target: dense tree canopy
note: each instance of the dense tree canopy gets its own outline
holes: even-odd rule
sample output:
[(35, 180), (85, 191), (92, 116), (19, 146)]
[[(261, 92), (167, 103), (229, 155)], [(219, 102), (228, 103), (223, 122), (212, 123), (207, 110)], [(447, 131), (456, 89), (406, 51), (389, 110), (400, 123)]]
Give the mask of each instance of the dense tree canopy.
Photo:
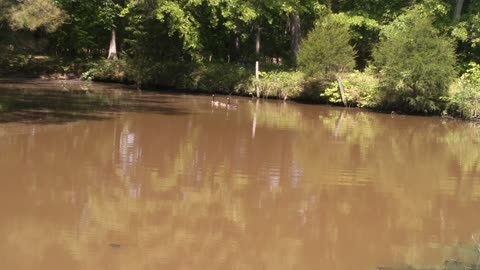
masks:
[(27, 29), (31, 31), (47, 31), (53, 34), (44, 34), (50, 41), (50, 50), (62, 55), (73, 56), (87, 55), (92, 56), (105, 55), (112, 38), (112, 30), (116, 30), (116, 39), (120, 53), (143, 57), (147, 54), (174, 61), (249, 61), (259, 58), (282, 58), (284, 62), (295, 65), (301, 42), (314, 27), (314, 22), (329, 13), (337, 14), (349, 28), (351, 35), (350, 44), (355, 47), (357, 68), (364, 69), (372, 59), (372, 51), (378, 42), (381, 28), (388, 25), (414, 5), (419, 6), (433, 19), (433, 25), (442, 33), (455, 37), (458, 45), (457, 51), (464, 67), (471, 61), (479, 60), (478, 46), (480, 42), (480, 5), (479, 1), (439, 0), (407, 1), (399, 0), (388, 1), (370, 0), (337, 0), (333, 1), (321, 0), (180, 0), (110, 0), (106, 1), (92, 0), (85, 1), (71, 0), (0, 0), (3, 30), (7, 24), (12, 30)]

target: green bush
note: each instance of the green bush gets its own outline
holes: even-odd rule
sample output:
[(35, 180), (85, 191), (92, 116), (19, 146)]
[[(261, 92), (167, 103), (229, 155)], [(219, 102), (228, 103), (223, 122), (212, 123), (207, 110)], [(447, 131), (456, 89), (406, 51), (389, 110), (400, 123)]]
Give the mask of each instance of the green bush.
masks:
[(374, 52), (375, 64), (380, 71), (382, 87), (386, 100), (386, 105), (392, 109), (403, 110), (413, 112), (431, 113), (440, 111), (442, 107), (441, 97), (447, 93), (448, 88), (454, 77), (455, 49), (452, 40), (445, 36), (439, 35), (432, 25), (432, 20), (415, 7), (399, 17), (382, 31), (383, 37), (378, 47)]
[(127, 68), (127, 63), (123, 60), (120, 59), (116, 60), (102, 60), (96, 63), (89, 69), (82, 74), (81, 78), (84, 79), (97, 81), (118, 82), (122, 82), (126, 81), (126, 76), (125, 72)]
[(127, 59), (127, 68), (126, 72), (127, 80), (137, 83), (139, 85), (150, 86), (172, 87), (187, 88), (182, 85), (189, 85), (183, 81), (197, 68), (197, 64), (167, 62), (153, 62), (148, 59)]
[(192, 65), (172, 63), (152, 63), (151, 61), (143, 59), (119, 59), (115, 60), (102, 60), (94, 64), (92, 67), (82, 74), (82, 79), (111, 82), (131, 82), (136, 83), (140, 86), (151, 86), (174, 87), (183, 75), (188, 73), (194, 69)]
[(257, 91), (260, 96), (268, 97), (272, 97), (284, 99), (291, 98), (297, 98), (303, 93), (304, 89), (304, 82), (305, 84), (304, 74), (300, 72), (289, 72), (282, 71), (276, 72), (261, 73), (261, 77), (257, 80), (254, 76), (250, 77), (251, 85), (248, 90), (248, 93), (252, 95), (257, 95)]
[(336, 73), (341, 72), (352, 71), (355, 63), (354, 58), (355, 55), (353, 47), (349, 44), (351, 37), (348, 29), (348, 25), (340, 23), (333, 15), (329, 15), (324, 19), (318, 22), (315, 27), (308, 35), (307, 39), (303, 41), (301, 50), (298, 56), (300, 70), (305, 73), (308, 77), (312, 77), (327, 80), (331, 80), (335, 78)]
[(465, 74), (461, 76), (458, 80), (454, 82), (450, 88), (449, 95), (445, 98), (447, 102), (447, 108), (445, 113), (469, 119), (476, 118), (480, 118), (480, 65), (476, 64), (471, 64), (470, 67)]
[[(367, 69), (367, 71), (363, 72), (356, 71), (345, 75), (342, 79), (345, 95), (347, 102), (350, 106), (355, 106), (369, 108), (376, 108), (380, 106), (381, 102), (379, 87), (379, 81), (377, 77), (373, 75), (371, 71)], [(340, 92), (338, 82), (332, 82), (320, 96), (327, 98), (330, 103), (337, 104), (343, 104)]]
[(213, 64), (208, 64), (203, 66), (199, 66), (189, 73), (183, 76), (188, 76), (188, 81), (187, 87), (180, 87), (184, 85), (179, 85), (176, 87), (184, 88), (197, 89), (209, 92), (234, 93), (232, 92), (243, 93), (242, 89), (235, 86), (245, 83), (248, 79), (251, 73), (241, 66), (232, 64), (220, 64), (217, 63)]
[(83, 73), (82, 78), (98, 81), (121, 82), (134, 82), (141, 86), (174, 87), (180, 89), (196, 89), (209, 92), (234, 93), (232, 92), (244, 93), (241, 88), (236, 86), (245, 84), (251, 74), (246, 69), (239, 65), (229, 64), (211, 64), (203, 65), (192, 63), (175, 63), (171, 62), (163, 63), (157, 62), (153, 63), (146, 59), (128, 59), (126, 60), (103, 60), (97, 63), (86, 72)]

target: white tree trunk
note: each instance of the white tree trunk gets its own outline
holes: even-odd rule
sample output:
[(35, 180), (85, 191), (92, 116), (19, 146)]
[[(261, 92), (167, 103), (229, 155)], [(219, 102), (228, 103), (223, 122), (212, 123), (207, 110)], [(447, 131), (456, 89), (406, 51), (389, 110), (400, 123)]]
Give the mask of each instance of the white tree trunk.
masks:
[(292, 59), (294, 64), (296, 65), (297, 63), (297, 57), (300, 50), (301, 34), (301, 23), (299, 15), (296, 12), (289, 15), (290, 27), (291, 39), (291, 43)]
[(454, 16), (454, 22), (458, 22), (462, 13), (463, 6), (464, 2), (464, 0), (457, 0), (456, 2), (456, 6)]
[(260, 79), (259, 74), (259, 61), (256, 61), (255, 64), (255, 72), (256, 82), (256, 86), (255, 84), (257, 98), (260, 98), (260, 86), (259, 77)]
[(109, 51), (107, 59), (117, 59), (116, 39), (116, 35), (115, 30), (116, 29), (112, 28), (111, 35), (111, 40), (110, 42)]
[(258, 57), (260, 55), (261, 39), (261, 27), (258, 27), (256, 37), (256, 45), (255, 50)]
[(337, 78), (337, 79), (340, 91), (342, 101), (345, 107), (347, 107), (347, 101), (345, 96), (343, 83), (340, 77)]
[[(257, 60), (255, 63), (255, 76), (258, 84), (259, 76), (259, 59), (258, 59), (260, 55), (261, 34), (261, 28), (262, 27), (258, 26), (256, 37), (256, 48), (255, 46), (256, 52)], [(259, 85), (257, 85), (256, 88), (257, 98), (261, 97), (260, 96), (260, 92)]]

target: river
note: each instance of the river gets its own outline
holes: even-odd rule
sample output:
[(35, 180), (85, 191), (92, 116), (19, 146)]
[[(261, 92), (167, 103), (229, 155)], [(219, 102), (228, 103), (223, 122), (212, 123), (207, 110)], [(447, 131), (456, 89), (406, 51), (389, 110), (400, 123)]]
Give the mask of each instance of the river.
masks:
[[(383, 114), (358, 110), (231, 97), (237, 108), (211, 105), (211, 97), (119, 90), (113, 85), (100, 96), (83, 88), (74, 93), (65, 82), (59, 91), (39, 91), (39, 83), (19, 85), (2, 83), (0, 101), (9, 100), (11, 111), (0, 115), (0, 261), (1, 269), (110, 269), (114, 270), (155, 269), (256, 269), (260, 270), (311, 269), (347, 270), (410, 267), (431, 268), (451, 262), (475, 264), (480, 257), (475, 245), (480, 244), (480, 127), (478, 123), (423, 117)], [(225, 96), (216, 99), (225, 103)]]

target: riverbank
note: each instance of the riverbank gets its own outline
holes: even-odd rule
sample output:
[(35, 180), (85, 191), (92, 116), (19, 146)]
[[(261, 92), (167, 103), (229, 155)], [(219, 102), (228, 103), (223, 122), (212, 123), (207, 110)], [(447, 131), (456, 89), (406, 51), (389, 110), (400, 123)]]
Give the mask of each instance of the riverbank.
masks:
[(345, 96), (342, 98), (338, 80), (325, 80), (308, 78), (301, 72), (279, 65), (262, 65), (259, 80), (255, 76), (253, 66), (246, 63), (237, 64), (217, 63), (196, 64), (192, 63), (152, 63), (124, 60), (103, 60), (86, 62), (76, 61), (59, 61), (58, 59), (38, 58), (31, 57), (24, 65), (15, 64), (11, 69), (1, 73), (6, 78), (13, 82), (17, 81), (21, 82), (24, 78), (71, 82), (75, 81), (120, 83), (130, 88), (156, 91), (161, 90), (175, 91), (194, 94), (221, 94), (292, 100), (297, 102), (317, 104), (327, 104), (338, 106), (358, 107), (381, 112), (418, 115), (450, 117), (474, 120), (480, 120), (480, 68), (474, 67), (467, 73), (452, 84), (451, 89), (447, 96), (442, 97), (437, 105), (439, 109), (434, 112), (428, 112), (410, 111), (400, 103), (394, 102), (384, 89), (380, 75), (369, 69), (362, 72), (356, 71), (340, 75)]
[[(479, 65), (473, 65), (460, 77), (452, 83), (448, 91), (444, 96), (432, 97), (427, 93), (419, 94), (412, 96), (412, 93), (393, 91), (385, 83), (381, 73), (374, 69), (367, 68), (363, 71), (355, 71), (337, 74), (336, 79), (327, 77), (321, 78), (310, 77), (301, 72), (283, 65), (261, 64), (258, 80), (254, 72), (255, 68), (253, 64), (243, 63), (176, 63), (170, 62), (156, 63), (128, 60), (102, 60), (89, 65), (89, 69), (83, 72), (80, 77), (86, 80), (134, 84), (137, 88), (152, 89), (164, 88), (197, 93), (219, 93), (229, 95), (238, 95), (268, 98), (287, 99), (306, 103), (329, 104), (337, 106), (358, 107), (385, 112), (420, 115), (446, 116), (467, 119), (480, 119), (480, 69)], [(417, 104), (421, 101), (425, 101), (424, 107), (420, 106), (416, 109), (412, 109), (411, 103)], [(340, 89), (340, 82), (343, 88), (343, 98)]]
[[(72, 75), (58, 74), (52, 74), (48, 76), (32, 77), (22, 77), (16, 76), (4, 77), (0, 77), (0, 91), (3, 91), (0, 95), (0, 113), (4, 112), (14, 112), (18, 106), (23, 107), (22, 102), (15, 102), (16, 98), (32, 95), (38, 96), (43, 95), (49, 96), (51, 92), (64, 92), (66, 95), (62, 97), (62, 100), (70, 94), (87, 94), (91, 104), (88, 106), (89, 110), (95, 110), (94, 106), (99, 105), (103, 107), (107, 106), (110, 101), (104, 101), (107, 99), (105, 95), (117, 95), (122, 93), (122, 91), (139, 91), (138, 86), (129, 82), (108, 80), (109, 81), (99, 81), (85, 80)], [(217, 94), (241, 96), (247, 97), (248, 96), (254, 97), (254, 95), (247, 92), (229, 92), (215, 91), (200, 89), (178, 89), (174, 87), (148, 85), (140, 90), (159, 92), (164, 92), (174, 94), (209, 95), (213, 93)], [(323, 105), (328, 105), (336, 107), (340, 107), (320, 99), (313, 100), (300, 96), (288, 99), (294, 102), (301, 103)], [(401, 112), (391, 112), (368, 108), (358, 108), (368, 111), (401, 115)], [(263, 95), (261, 99), (279, 99), (278, 97), (270, 95)], [(460, 120), (462, 119), (446, 115), (441, 117)], [(55, 110), (56, 105), (52, 104), (48, 110)], [(471, 120), (478, 121), (478, 119), (472, 119)], [(439, 116), (432, 115), (434, 118)]]

